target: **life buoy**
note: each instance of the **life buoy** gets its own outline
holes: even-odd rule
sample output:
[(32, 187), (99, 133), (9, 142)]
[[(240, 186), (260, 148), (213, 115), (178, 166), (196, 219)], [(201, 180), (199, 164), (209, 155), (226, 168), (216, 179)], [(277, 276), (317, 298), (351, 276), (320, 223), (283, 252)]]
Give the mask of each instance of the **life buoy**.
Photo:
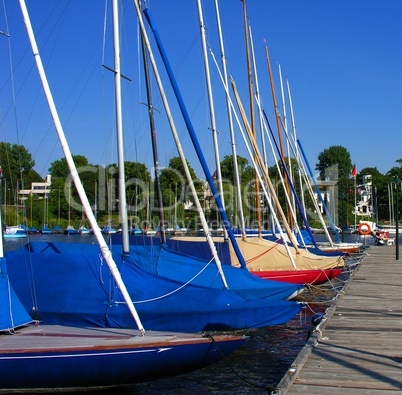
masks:
[(371, 234), (371, 228), (369, 224), (364, 222), (362, 223), (360, 223), (358, 227), (358, 231), (360, 235), (367, 235)]

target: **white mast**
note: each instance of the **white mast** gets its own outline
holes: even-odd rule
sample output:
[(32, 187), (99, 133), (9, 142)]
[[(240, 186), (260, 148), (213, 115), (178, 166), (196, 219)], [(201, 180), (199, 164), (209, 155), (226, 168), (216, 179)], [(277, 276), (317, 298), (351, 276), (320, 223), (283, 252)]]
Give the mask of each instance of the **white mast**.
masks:
[(123, 282), (120, 274), (109, 249), (102, 235), (98, 226), (79, 176), (78, 172), (72, 157), (56, 107), (53, 99), (39, 52), (26, 5), (24, 0), (19, 0), (20, 5), (34, 57), (38, 71), (52, 117), (71, 175), (80, 198), (85, 212), (91, 225), (103, 256), (130, 311), (141, 333), (144, 335), (145, 331), (133, 303)]
[(121, 86), (120, 50), (119, 37), (119, 27), (118, 4), (117, 0), (113, 0), (112, 6), (113, 14), (113, 26), (114, 48), (114, 65), (115, 95), (116, 117), (117, 140), (118, 150), (118, 177), (119, 199), (119, 213), (122, 226), (122, 242), (123, 254), (129, 254), (129, 240), (127, 214), (125, 179), (124, 154), (124, 146), (122, 126)]
[(171, 130), (186, 176), (195, 204), (206, 238), (215, 262), (217, 266), (219, 274), (225, 288), (229, 288), (224, 275), (221, 262), (218, 256), (216, 248), (211, 236), (209, 228), (193, 182), (180, 141), (177, 131), (170, 109), (163, 86), (149, 40), (143, 19), (140, 7), (137, 1), (133, 0), (134, 5), (136, 9), (138, 19), (143, 36), (145, 45), (148, 51), (150, 63), (153, 69), (158, 87), (167, 116)]
[[(286, 110), (284, 90), (283, 83), (281, 67), (278, 62), (278, 68), (280, 83), (281, 92), (282, 106), (283, 116), (282, 125), (285, 134), (287, 138), (286, 142), (287, 146), (288, 166), (288, 173), (290, 178), (289, 182), (293, 183), (294, 181), (292, 164), (291, 163), (290, 140), (288, 136), (288, 127)], [(293, 211), (295, 211), (296, 204), (295, 203), (295, 198), (293, 194), (291, 196)], [(297, 223), (297, 216), (294, 216), (295, 223)]]
[[(240, 178), (237, 159), (237, 153), (233, 123), (232, 113), (229, 101), (227, 96), (225, 94), (226, 101), (228, 120), (231, 139), (232, 153), (233, 157), (234, 171), (236, 187), (237, 200), (238, 206), (238, 210), (242, 232), (242, 237), (245, 238), (246, 237), (245, 228), (244, 213), (243, 211), (242, 200)], [(219, 11), (218, 0), (215, 0), (216, 15), (218, 28), (220, 46), (222, 65), (224, 83), (226, 88), (228, 87), (228, 83), (227, 66), (226, 57), (224, 47), (222, 31), (220, 20), (220, 15)], [(211, 51), (212, 57), (213, 55)]]
[[(300, 153), (298, 149), (298, 146), (296, 142), (297, 140), (296, 127), (293, 109), (292, 99), (290, 89), (289, 81), (287, 80), (286, 79), (290, 111), (291, 115), (292, 128), (293, 132), (293, 139), (294, 145), (296, 149), (296, 159), (298, 164), (300, 164), (301, 160), (300, 159)], [(302, 174), (300, 170), (298, 173), (299, 178), (300, 190), (300, 191), (304, 212), (306, 212), (305, 198), (304, 193), (302, 181)]]
[[(253, 64), (254, 75), (255, 81), (256, 91), (255, 95), (257, 103), (260, 104), (261, 102), (261, 95), (259, 89), (259, 83), (258, 79), (257, 68), (255, 58), (253, 39), (251, 25), (248, 25), (250, 40), (251, 51)], [(263, 131), (263, 116), (261, 111), (259, 111), (259, 121), (261, 136), (261, 142), (262, 146), (264, 163), (267, 168), (268, 168), (268, 164), (266, 152), (265, 139)]]
[[(203, 52), (204, 66), (206, 77), (207, 88), (209, 107), (210, 111), (211, 125), (213, 137), (213, 141), (215, 156), (215, 161), (217, 180), (219, 192), (222, 202), (223, 209), (225, 210), (224, 199), (221, 170), (219, 150), (217, 135), (216, 121), (215, 116), (214, 104), (211, 83), (209, 63), (208, 61), (206, 43), (206, 34), (202, 11), (201, 0), (197, 0), (198, 13), (201, 33), (202, 45)], [(228, 237), (226, 228), (224, 228), (224, 238), (226, 241)]]

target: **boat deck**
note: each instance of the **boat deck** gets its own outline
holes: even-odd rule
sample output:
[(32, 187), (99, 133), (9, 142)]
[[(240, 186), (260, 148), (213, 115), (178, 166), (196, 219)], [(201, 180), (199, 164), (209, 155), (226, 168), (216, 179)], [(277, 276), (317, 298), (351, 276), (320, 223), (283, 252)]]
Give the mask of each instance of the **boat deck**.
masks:
[[(6, 353), (34, 352), (50, 350), (54, 352), (72, 350), (77, 351), (81, 349), (105, 349), (153, 347), (171, 346), (177, 344), (190, 344), (198, 342), (207, 343), (212, 341), (207, 337), (203, 338), (202, 334), (188, 334), (169, 332), (147, 331), (145, 336), (142, 336), (138, 330), (105, 328), (82, 328), (53, 325), (30, 325), (8, 332), (1, 332), (0, 339), (0, 355)], [(218, 335), (213, 337), (219, 339), (222, 337)]]
[(327, 311), (326, 318), (321, 323), (279, 384), (275, 394), (318, 394), (322, 395), (333, 394), (351, 395), (368, 394), (402, 394), (402, 306), (401, 302), (402, 286), (402, 261), (396, 261), (395, 246), (373, 246), (369, 251), (345, 288), (345, 292)]

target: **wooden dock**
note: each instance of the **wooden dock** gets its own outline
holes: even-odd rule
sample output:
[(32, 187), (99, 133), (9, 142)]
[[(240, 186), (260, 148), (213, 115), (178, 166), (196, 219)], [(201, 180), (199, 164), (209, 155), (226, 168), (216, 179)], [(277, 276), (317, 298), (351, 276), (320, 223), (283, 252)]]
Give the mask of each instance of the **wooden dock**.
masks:
[(345, 293), (329, 308), (325, 317), (277, 387), (274, 393), (283, 395), (306, 394), (332, 395), (337, 394), (347, 395), (374, 394), (402, 394), (402, 257), (396, 261), (395, 246), (372, 246), (344, 289)]

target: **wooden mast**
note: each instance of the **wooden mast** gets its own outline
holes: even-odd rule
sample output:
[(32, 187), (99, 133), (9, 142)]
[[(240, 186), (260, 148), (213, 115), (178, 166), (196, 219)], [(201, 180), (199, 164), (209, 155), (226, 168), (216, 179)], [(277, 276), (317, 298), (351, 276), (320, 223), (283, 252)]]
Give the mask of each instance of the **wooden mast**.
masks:
[[(246, 1), (242, 0), (243, 4), (243, 13), (244, 23), (245, 39), (246, 49), (247, 67), (248, 79), (249, 93), (250, 115), (251, 132), (254, 139), (256, 138), (255, 118), (254, 113), (254, 105), (253, 82), (253, 78), (251, 70), (250, 52), (249, 45), (249, 36), (247, 18), (246, 5)], [(259, 182), (257, 174), (255, 176), (256, 207), (257, 219), (258, 233), (260, 237), (262, 232), (261, 225), (261, 216), (260, 191)]]
[[(282, 140), (281, 125), (280, 117), (277, 104), (272, 72), (269, 55), (267, 46), (265, 46), (265, 51), (268, 70), (270, 80), (271, 90), (274, 107), (279, 143), (282, 158), (285, 158), (283, 144)], [(286, 190), (285, 192), (290, 196), (290, 192), (289, 181), (284, 171), (285, 186)], [(290, 226), (293, 227), (293, 217), (289, 211), (289, 207), (287, 207), (288, 218)]]

